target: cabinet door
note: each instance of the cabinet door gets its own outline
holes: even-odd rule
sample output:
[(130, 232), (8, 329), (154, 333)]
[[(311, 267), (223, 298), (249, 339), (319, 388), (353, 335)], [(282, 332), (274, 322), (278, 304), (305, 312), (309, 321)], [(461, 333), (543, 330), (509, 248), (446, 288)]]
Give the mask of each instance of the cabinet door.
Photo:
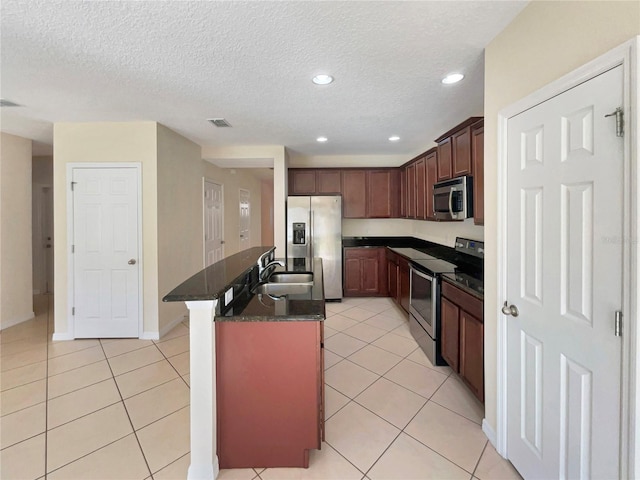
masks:
[(398, 215), (395, 211), (397, 203), (394, 197), (397, 195), (397, 177), (396, 172), (389, 170), (369, 170), (367, 173), (367, 218), (388, 218)]
[(471, 127), (466, 127), (452, 135), (452, 166), (453, 170), (452, 175), (454, 178), (459, 176), (471, 174)]
[(479, 319), (463, 310), (460, 313), (460, 323), (461, 327), (460, 338), (460, 375), (467, 385), (481, 402), (484, 402), (484, 369), (483, 340), (483, 324)]
[(416, 219), (426, 219), (426, 170), (425, 159), (422, 158), (416, 161), (416, 210)]
[(425, 204), (425, 215), (427, 219), (434, 219), (433, 186), (437, 180), (437, 151), (435, 150), (426, 156), (425, 160), (426, 166), (426, 188), (425, 195), (426, 199)]
[(362, 280), (361, 281), (362, 287), (360, 293), (375, 296), (379, 294), (380, 290), (380, 284), (381, 280), (380, 275), (380, 267), (376, 249), (367, 249), (371, 251), (361, 259), (362, 264), (361, 271)]
[(474, 207), (474, 223), (480, 225), (484, 225), (484, 133), (483, 124), (477, 124), (472, 126), (471, 135), (471, 152), (473, 168), (473, 185)]
[(452, 152), (451, 137), (449, 137), (438, 143), (437, 152), (437, 158), (438, 170), (437, 175), (438, 181), (446, 180), (452, 178)]
[(406, 167), (406, 176), (407, 182), (406, 186), (407, 194), (407, 218), (416, 218), (416, 167), (415, 162)]
[(329, 170), (319, 169), (316, 174), (317, 194), (341, 194), (341, 170)]
[(442, 356), (449, 365), (455, 372), (459, 372), (459, 308), (454, 304), (445, 298), (441, 298), (441, 350)]
[(293, 169), (289, 171), (289, 191), (291, 195), (311, 195), (316, 193), (316, 170), (308, 169)]
[(345, 249), (344, 276), (344, 296), (356, 295), (356, 296), (360, 294), (362, 290), (362, 264), (361, 259), (356, 256), (349, 255)]
[(366, 218), (366, 170), (343, 170), (342, 175), (343, 214), (344, 218)]
[(407, 201), (406, 178), (406, 169), (401, 169), (400, 174), (400, 210), (399, 215), (401, 219), (407, 217)]
[(403, 309), (408, 313), (410, 305), (410, 271), (408, 261), (400, 257), (399, 262), (399, 266), (400, 304)]
[(387, 260), (388, 284), (388, 294), (393, 300), (397, 300), (398, 294), (398, 267), (396, 263), (391, 260)]

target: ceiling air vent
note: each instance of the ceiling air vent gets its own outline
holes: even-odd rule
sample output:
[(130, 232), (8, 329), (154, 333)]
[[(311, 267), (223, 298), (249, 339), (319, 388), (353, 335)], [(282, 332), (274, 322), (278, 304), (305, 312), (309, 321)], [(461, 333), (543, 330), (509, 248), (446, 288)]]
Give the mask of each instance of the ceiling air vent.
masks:
[(18, 107), (21, 106), (17, 104), (5, 99), (0, 99), (0, 107)]
[(226, 119), (222, 118), (209, 118), (211, 119), (207, 119), (210, 123), (217, 127), (231, 127), (231, 126), (227, 121)]

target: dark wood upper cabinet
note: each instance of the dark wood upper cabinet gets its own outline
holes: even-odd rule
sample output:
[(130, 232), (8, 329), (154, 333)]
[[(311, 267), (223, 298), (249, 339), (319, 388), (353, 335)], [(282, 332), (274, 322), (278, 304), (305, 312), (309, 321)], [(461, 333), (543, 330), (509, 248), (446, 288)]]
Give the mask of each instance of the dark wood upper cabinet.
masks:
[(474, 217), (474, 223), (480, 225), (484, 225), (484, 133), (483, 122), (479, 122), (471, 127), (471, 151), (473, 174)]
[(452, 144), (451, 137), (448, 137), (438, 142), (437, 153), (437, 163), (438, 167), (437, 176), (438, 181), (446, 180), (452, 178)]
[(433, 185), (437, 182), (437, 149), (435, 148), (428, 152), (425, 158), (426, 170), (426, 184), (425, 199), (426, 219), (434, 219), (433, 189)]
[(366, 170), (342, 170), (343, 218), (366, 218), (367, 214), (367, 210), (366, 206), (367, 200), (367, 192), (366, 183), (367, 179)]
[(416, 187), (416, 219), (426, 219), (426, 170), (425, 159), (424, 157), (417, 160), (415, 164), (416, 180), (415, 179)]
[(399, 213), (399, 197), (398, 193), (399, 187), (399, 174), (397, 170), (391, 169), (383, 170), (367, 170), (367, 218), (386, 218), (397, 217)]
[(470, 175), (472, 167), (471, 162), (471, 127), (469, 126), (453, 134), (451, 138), (452, 140), (452, 177), (457, 177), (465, 175)]
[(316, 169), (291, 169), (289, 172), (289, 195), (312, 195), (316, 193)]
[(407, 200), (406, 177), (406, 168), (401, 168), (399, 173), (400, 177), (400, 192), (399, 190), (400, 198), (400, 207), (399, 216), (404, 219), (407, 215)]
[(470, 117), (435, 140), (438, 145), (438, 181), (445, 180), (472, 173), (471, 150), (471, 126), (482, 120), (482, 117)]
[(406, 167), (406, 176), (407, 206), (406, 208), (407, 218), (416, 218), (416, 164), (412, 163)]
[(341, 194), (341, 170), (332, 170), (328, 169), (324, 170), (318, 169), (316, 175), (317, 194)]

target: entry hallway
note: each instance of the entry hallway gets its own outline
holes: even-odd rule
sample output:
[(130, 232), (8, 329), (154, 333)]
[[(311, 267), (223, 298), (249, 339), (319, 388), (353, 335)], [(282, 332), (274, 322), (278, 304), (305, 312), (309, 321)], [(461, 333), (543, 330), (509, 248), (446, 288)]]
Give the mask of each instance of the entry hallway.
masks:
[[(36, 296), (35, 303), (37, 318), (1, 332), (0, 477), (4, 479), (185, 479), (189, 461), (189, 362), (188, 321), (182, 322), (159, 342), (132, 339), (116, 340), (82, 340), (52, 343), (53, 319), (52, 296)], [(310, 469), (252, 469), (222, 470), (220, 480), (315, 479), (319, 480), (404, 479), (520, 479), (509, 463), (500, 458), (481, 431), (482, 407), (447, 367), (432, 367), (411, 336), (406, 319), (389, 298), (347, 299), (342, 304), (328, 304), (325, 328), (326, 406), (326, 440), (321, 451), (311, 451)]]

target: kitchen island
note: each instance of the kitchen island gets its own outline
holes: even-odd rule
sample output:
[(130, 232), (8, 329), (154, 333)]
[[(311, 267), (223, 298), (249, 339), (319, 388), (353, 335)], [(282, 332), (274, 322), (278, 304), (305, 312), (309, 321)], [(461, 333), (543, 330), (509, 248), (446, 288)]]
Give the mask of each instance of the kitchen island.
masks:
[(323, 357), (323, 321), (325, 317), (321, 259), (289, 259), (285, 266), (268, 267), (276, 272), (308, 272), (313, 275), (310, 284), (292, 286), (288, 291), (283, 285), (265, 289), (259, 276), (258, 258), (263, 258), (262, 266), (273, 261), (273, 247), (254, 247), (227, 258), (199, 272), (165, 296), (164, 301), (185, 301), (190, 312), (191, 414), (191, 462), (188, 479), (215, 479), (220, 468), (295, 466), (308, 467), (308, 449), (320, 447), (323, 431), (324, 406)]

